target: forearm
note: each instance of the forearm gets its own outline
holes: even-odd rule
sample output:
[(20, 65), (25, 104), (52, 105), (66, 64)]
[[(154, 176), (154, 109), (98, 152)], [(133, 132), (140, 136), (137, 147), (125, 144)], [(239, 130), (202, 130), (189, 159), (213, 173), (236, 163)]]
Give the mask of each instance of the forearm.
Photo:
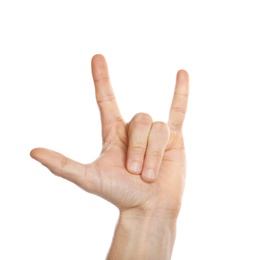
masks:
[(175, 238), (176, 228), (176, 219), (173, 217), (168, 217), (161, 214), (155, 214), (152, 216), (137, 216), (120, 214), (120, 217), (115, 232), (112, 244), (107, 257), (107, 260), (133, 260), (170, 260), (171, 258)]

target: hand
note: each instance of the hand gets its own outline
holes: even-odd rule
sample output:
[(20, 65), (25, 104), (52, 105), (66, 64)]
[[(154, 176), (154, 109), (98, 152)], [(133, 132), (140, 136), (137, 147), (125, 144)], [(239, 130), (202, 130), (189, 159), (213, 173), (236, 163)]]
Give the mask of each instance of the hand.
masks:
[(100, 156), (93, 162), (89, 164), (83, 164), (72, 160), (59, 153), (43, 148), (32, 149), (30, 155), (45, 166), (56, 175), (64, 178), (74, 183), (88, 192), (95, 194), (109, 201), (118, 207), (121, 213), (130, 212), (137, 214), (146, 214), (156, 210), (177, 216), (180, 208), (185, 181), (186, 161), (182, 130), (187, 105), (189, 86), (188, 73), (182, 70), (177, 73), (176, 86), (170, 110), (169, 123), (157, 122), (152, 122), (150, 115), (142, 113), (136, 114), (128, 124), (122, 119), (111, 85), (106, 61), (102, 55), (95, 55), (92, 60), (92, 72), (95, 86), (96, 98), (101, 115), (103, 147)]

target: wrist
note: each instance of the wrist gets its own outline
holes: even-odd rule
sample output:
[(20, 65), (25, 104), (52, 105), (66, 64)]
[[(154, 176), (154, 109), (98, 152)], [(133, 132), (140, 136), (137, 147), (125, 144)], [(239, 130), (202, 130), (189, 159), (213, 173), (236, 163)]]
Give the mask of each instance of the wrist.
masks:
[(108, 258), (109, 260), (114, 259), (145, 259), (156, 260), (160, 259), (165, 260), (171, 259), (172, 252), (174, 244), (176, 232), (176, 218), (172, 216), (158, 212), (147, 214), (138, 214), (131, 211), (120, 212), (119, 220), (116, 229), (114, 239), (113, 239), (115, 247), (110, 250)]
[(121, 226), (126, 233), (132, 233), (134, 236), (139, 237), (144, 246), (147, 244), (150, 246), (153, 244), (160, 246), (163, 244), (168, 245), (173, 248), (173, 244), (175, 239), (176, 229), (176, 218), (172, 216), (158, 212), (142, 215), (138, 215), (131, 213), (127, 213), (125, 212), (120, 214), (118, 225)]

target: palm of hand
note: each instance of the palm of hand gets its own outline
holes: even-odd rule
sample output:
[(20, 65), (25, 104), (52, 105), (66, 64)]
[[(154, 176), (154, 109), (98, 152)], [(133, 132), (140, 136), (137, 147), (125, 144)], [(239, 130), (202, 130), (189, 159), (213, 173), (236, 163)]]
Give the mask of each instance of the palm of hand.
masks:
[[(140, 175), (131, 174), (126, 168), (127, 144), (125, 143), (115, 143), (110, 145), (101, 155), (92, 165), (96, 170), (95, 176), (97, 177), (95, 183), (97, 183), (96, 188), (91, 191), (102, 197), (116, 205), (119, 209), (124, 210), (137, 207), (142, 210), (152, 210), (159, 209), (170, 210), (176, 212), (179, 210), (184, 185), (185, 171), (185, 155), (182, 136), (178, 134), (176, 137), (174, 132), (170, 139), (169, 147), (164, 153), (161, 166), (158, 174), (158, 178), (152, 183), (148, 183), (142, 180)], [(123, 124), (120, 131), (125, 133), (125, 127)]]
[[(188, 87), (188, 78), (186, 72), (182, 71), (178, 74), (175, 92), (170, 111), (170, 116), (168, 124), (169, 134), (166, 144), (162, 148), (163, 152), (159, 162), (155, 178), (151, 180), (143, 177), (143, 169), (141, 169), (140, 174), (128, 171), (127, 159), (135, 155), (128, 151), (130, 143), (136, 142), (128, 131), (128, 125), (123, 121), (116, 103), (109, 79), (106, 62), (102, 56), (98, 55), (93, 58), (92, 66), (94, 82), (95, 82), (97, 102), (101, 113), (103, 145), (102, 153), (94, 163), (84, 165), (67, 158), (62, 155), (52, 151), (40, 148), (32, 150), (31, 156), (39, 161), (46, 166), (55, 174), (73, 182), (85, 190), (98, 195), (111, 202), (118, 207), (122, 212), (131, 209), (136, 209), (142, 211), (159, 210), (170, 211), (178, 214), (181, 202), (183, 192), (186, 166), (182, 132), (181, 131), (187, 103)], [(146, 161), (146, 156), (151, 160), (150, 156), (144, 155)]]

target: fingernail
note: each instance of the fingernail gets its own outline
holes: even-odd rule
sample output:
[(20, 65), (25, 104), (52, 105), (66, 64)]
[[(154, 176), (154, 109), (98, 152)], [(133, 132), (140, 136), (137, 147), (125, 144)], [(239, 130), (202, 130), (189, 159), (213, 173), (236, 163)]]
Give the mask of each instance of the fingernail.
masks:
[(149, 169), (144, 172), (144, 176), (149, 179), (154, 179), (154, 170), (150, 169)]
[(141, 164), (137, 162), (133, 162), (131, 165), (130, 169), (134, 172), (139, 173), (140, 173), (141, 169)]

